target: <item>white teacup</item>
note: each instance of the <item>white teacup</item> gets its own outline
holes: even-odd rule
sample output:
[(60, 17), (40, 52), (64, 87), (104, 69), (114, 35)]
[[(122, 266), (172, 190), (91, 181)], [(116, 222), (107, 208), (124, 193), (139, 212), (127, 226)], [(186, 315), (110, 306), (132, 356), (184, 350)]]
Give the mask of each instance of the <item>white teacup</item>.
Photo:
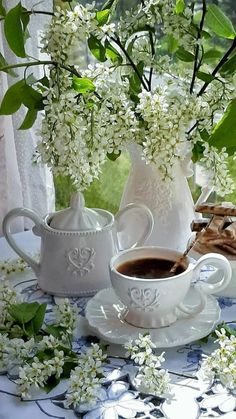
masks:
[[(222, 291), (230, 282), (232, 273), (230, 264), (224, 256), (214, 253), (210, 253), (201, 257), (196, 264), (189, 258), (187, 258), (182, 272), (174, 276), (159, 279), (155, 278), (148, 279), (129, 276), (118, 271), (121, 267), (125, 263), (142, 259), (154, 258), (164, 260), (177, 261), (182, 253), (170, 249), (158, 247), (140, 247), (121, 252), (113, 257), (110, 262), (110, 276), (112, 285), (116, 294), (120, 300), (126, 307), (124, 314), (124, 320), (132, 325), (145, 328), (157, 328), (167, 326), (173, 323), (177, 320), (179, 310), (189, 316), (193, 316), (203, 310), (207, 300), (207, 295)], [(199, 278), (201, 268), (207, 265), (214, 266), (217, 270), (218, 282), (213, 283), (199, 282), (192, 284), (199, 296), (199, 303), (194, 307), (186, 306), (183, 302), (192, 282)]]

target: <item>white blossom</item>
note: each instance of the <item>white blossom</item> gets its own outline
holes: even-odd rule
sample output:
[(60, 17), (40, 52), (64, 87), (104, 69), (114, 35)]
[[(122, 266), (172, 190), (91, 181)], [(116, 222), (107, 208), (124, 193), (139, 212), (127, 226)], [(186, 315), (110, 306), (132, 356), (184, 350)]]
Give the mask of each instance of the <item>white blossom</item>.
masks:
[(56, 378), (60, 378), (63, 371), (63, 367), (65, 360), (63, 351), (58, 351), (56, 348), (54, 351), (54, 357), (48, 360), (41, 361), (35, 356), (31, 365), (26, 363), (23, 367), (20, 367), (19, 372), (19, 379), (16, 381), (18, 385), (19, 391), (22, 397), (30, 397), (30, 392), (32, 388), (44, 387), (48, 380), (50, 376), (55, 375)]
[(164, 353), (158, 356), (152, 351), (156, 349), (156, 345), (152, 341), (149, 335), (141, 335), (140, 333), (138, 339), (130, 339), (124, 346), (127, 351), (126, 356), (129, 356), (138, 366), (138, 373), (135, 379), (136, 385), (144, 391), (157, 395), (161, 395), (169, 390), (169, 375), (166, 370), (161, 368), (161, 364), (165, 361), (164, 357)]
[[(67, 298), (66, 298), (62, 300), (61, 299), (60, 303), (53, 306), (53, 310), (55, 318), (55, 322), (61, 326), (61, 327), (65, 328), (66, 334), (72, 335), (76, 325), (78, 314), (80, 309), (74, 304), (73, 306)], [(48, 341), (47, 342), (48, 347), (51, 343), (53, 345), (57, 342), (52, 340)]]
[(69, 390), (66, 395), (67, 403), (68, 406), (74, 406), (84, 403), (92, 403), (96, 401), (96, 396), (98, 392), (101, 387), (103, 380), (103, 364), (106, 359), (106, 355), (102, 351), (98, 344), (92, 344), (91, 348), (87, 349), (86, 353), (81, 355), (81, 356), (78, 360), (78, 364), (72, 372), (70, 378)]
[(216, 332), (218, 338), (217, 341), (220, 347), (214, 351), (210, 356), (205, 356), (201, 365), (201, 367), (197, 374), (200, 379), (205, 380), (211, 381), (217, 379), (227, 388), (231, 389), (235, 389), (236, 385), (236, 338), (233, 334), (230, 337), (226, 336), (225, 329), (221, 327), (221, 330)]
[(221, 196), (228, 194), (234, 191), (235, 187), (233, 179), (229, 176), (228, 161), (228, 154), (224, 148), (220, 151), (214, 147), (209, 145), (208, 143), (204, 143), (205, 148), (203, 152), (203, 156), (200, 161), (200, 162), (204, 164), (208, 179), (208, 183), (209, 187), (213, 187), (216, 192)]

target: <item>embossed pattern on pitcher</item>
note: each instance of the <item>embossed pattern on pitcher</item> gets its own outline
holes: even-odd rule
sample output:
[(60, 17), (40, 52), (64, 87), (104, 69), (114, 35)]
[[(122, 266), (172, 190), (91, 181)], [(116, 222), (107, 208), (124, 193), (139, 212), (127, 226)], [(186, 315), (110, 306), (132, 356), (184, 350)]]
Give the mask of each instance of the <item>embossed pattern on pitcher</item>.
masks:
[(93, 260), (96, 253), (94, 249), (86, 247), (87, 248), (77, 248), (71, 249), (67, 252), (66, 253), (68, 265), (68, 270), (72, 272), (72, 274), (79, 277), (83, 277), (89, 272), (94, 269), (95, 265)]
[(134, 287), (133, 288), (129, 288), (128, 293), (129, 296), (131, 301), (131, 306), (134, 308), (139, 309), (143, 311), (152, 311), (159, 306), (160, 302), (160, 294), (157, 290), (153, 290), (149, 288), (141, 289)]

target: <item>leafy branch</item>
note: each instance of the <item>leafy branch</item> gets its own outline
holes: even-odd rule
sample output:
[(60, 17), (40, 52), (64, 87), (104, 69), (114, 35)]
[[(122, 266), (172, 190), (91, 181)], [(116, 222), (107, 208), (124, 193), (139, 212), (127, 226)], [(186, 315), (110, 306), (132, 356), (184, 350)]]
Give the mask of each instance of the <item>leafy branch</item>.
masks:
[[(214, 79), (216, 75), (223, 66), (228, 60), (228, 59), (232, 53), (236, 48), (236, 35), (231, 45), (214, 69), (211, 74), (211, 75)], [(211, 83), (210, 79), (207, 81), (206, 81), (198, 93), (197, 96), (201, 96), (205, 91), (210, 83)]]
[(121, 50), (122, 51), (129, 62), (133, 69), (140, 81), (145, 90), (149, 91), (150, 90), (149, 87), (147, 78), (146, 80), (146, 84), (143, 79), (143, 78), (134, 62), (131, 57), (128, 53), (124, 46), (122, 44), (118, 36), (116, 38), (112, 37), (111, 36), (111, 40), (117, 44), (117, 45)]

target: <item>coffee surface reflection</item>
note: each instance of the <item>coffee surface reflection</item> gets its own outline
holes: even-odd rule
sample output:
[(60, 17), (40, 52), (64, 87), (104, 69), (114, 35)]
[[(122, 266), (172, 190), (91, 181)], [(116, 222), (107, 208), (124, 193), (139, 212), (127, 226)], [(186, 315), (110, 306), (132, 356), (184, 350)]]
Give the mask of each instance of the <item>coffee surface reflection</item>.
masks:
[(170, 271), (175, 262), (175, 261), (165, 259), (153, 258), (141, 258), (143, 259), (138, 259), (125, 262), (117, 266), (116, 269), (121, 274), (131, 277), (146, 279), (159, 279), (171, 277), (175, 276), (184, 272), (186, 268), (180, 264), (174, 273), (171, 273)]

